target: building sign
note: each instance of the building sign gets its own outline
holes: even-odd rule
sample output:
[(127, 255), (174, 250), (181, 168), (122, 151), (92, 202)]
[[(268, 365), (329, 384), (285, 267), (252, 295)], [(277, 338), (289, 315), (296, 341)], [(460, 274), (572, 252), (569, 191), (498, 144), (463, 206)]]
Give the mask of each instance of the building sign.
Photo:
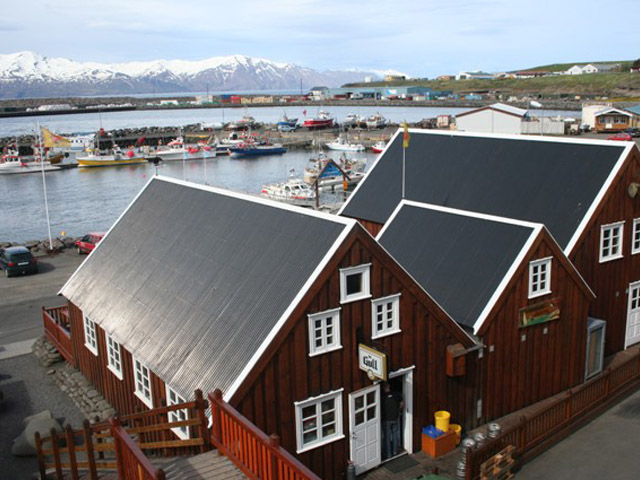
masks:
[(372, 380), (378, 379), (387, 380), (387, 358), (385, 354), (363, 344), (359, 344), (358, 350), (359, 362), (359, 368), (367, 373), (368, 377)]
[(526, 327), (558, 319), (560, 316), (559, 299), (555, 299), (550, 301), (523, 308), (520, 311), (520, 327)]

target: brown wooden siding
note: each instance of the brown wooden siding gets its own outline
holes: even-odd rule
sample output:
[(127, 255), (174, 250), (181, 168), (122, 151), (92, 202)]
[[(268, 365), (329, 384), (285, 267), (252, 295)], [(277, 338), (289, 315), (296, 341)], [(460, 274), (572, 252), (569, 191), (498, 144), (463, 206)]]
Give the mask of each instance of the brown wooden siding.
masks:
[[(622, 131), (631, 126), (631, 118), (621, 114), (612, 114), (610, 115), (603, 115), (596, 118), (596, 123), (595, 127), (597, 132), (617, 132)], [(616, 122), (615, 119), (622, 119), (624, 122)], [(606, 127), (609, 123), (610, 127)]]
[[(70, 302), (69, 306), (71, 329), (71, 336), (77, 361), (77, 367), (94, 386), (120, 414), (128, 414), (149, 408), (135, 395), (135, 388), (132, 355), (121, 345), (121, 357), (123, 373), (122, 381), (108, 368), (105, 332), (96, 324), (96, 329), (98, 348), (98, 356), (94, 355), (84, 344), (85, 340), (83, 318), (81, 310)], [(163, 405), (166, 401), (165, 384), (150, 370), (153, 402), (155, 408)]]
[(372, 221), (360, 219), (357, 219), (361, 224), (372, 236), (376, 237), (381, 230), (383, 226), (383, 224), (377, 223)]
[[(640, 218), (640, 194), (632, 199), (627, 192), (629, 184), (633, 182), (640, 182), (640, 155), (636, 147), (631, 153), (624, 166), (586, 230), (574, 251), (570, 254), (570, 258), (597, 296), (590, 312), (593, 316), (607, 321), (606, 332), (605, 356), (623, 350), (626, 332), (628, 289), (629, 284), (640, 279), (640, 254), (631, 255), (631, 246), (633, 219)], [(601, 225), (624, 221), (623, 242), (623, 258), (601, 263), (599, 262)]]
[[(592, 298), (556, 244), (545, 232), (541, 232), (507, 289), (479, 332), (486, 347), (484, 363), (485, 386), (483, 400), (487, 420), (495, 419), (581, 383), (584, 379), (588, 310)], [(552, 257), (551, 280), (551, 294), (528, 299), (529, 275), (529, 261)], [(557, 298), (560, 308), (560, 318), (541, 324), (520, 328), (519, 323), (520, 309), (542, 303)]]
[[(466, 377), (448, 378), (445, 373), (446, 345), (461, 342), (467, 347), (474, 345), (445, 314), (408, 277), (362, 229), (358, 233), (347, 251), (338, 252), (324, 277), (320, 278), (299, 310), (294, 313), (287, 323), (291, 327), (279, 344), (267, 352), (268, 361), (252, 373), (230, 402), (265, 432), (278, 434), (284, 447), (292, 452), (296, 451), (295, 402), (343, 388), (343, 431), (345, 438), (301, 454), (299, 458), (321, 478), (340, 478), (344, 474), (349, 456), (349, 394), (373, 384), (358, 368), (357, 333), (361, 328), (365, 343), (387, 353), (391, 370), (414, 366), (413, 420), (413, 450), (419, 450), (421, 427), (434, 422), (433, 415), (436, 410), (447, 409), (452, 413), (452, 421), (473, 427), (477, 421), (470, 413), (475, 412), (477, 394), (473, 386), (479, 372), (473, 359), (468, 359), (469, 369)], [(400, 308), (401, 332), (376, 340), (371, 340), (371, 299), (343, 304), (341, 312), (341, 339), (342, 349), (313, 357), (308, 356), (308, 315), (340, 306), (339, 268), (359, 265), (371, 262), (371, 293), (373, 299), (401, 293)]]

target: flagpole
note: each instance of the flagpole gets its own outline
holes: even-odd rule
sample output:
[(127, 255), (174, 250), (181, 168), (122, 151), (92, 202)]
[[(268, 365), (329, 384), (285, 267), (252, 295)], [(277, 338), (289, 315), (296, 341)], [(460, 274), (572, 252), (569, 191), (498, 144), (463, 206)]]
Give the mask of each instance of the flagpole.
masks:
[(46, 183), (44, 167), (44, 156), (42, 148), (41, 129), (38, 121), (37, 123), (38, 139), (41, 165), (41, 169), (43, 181), (43, 186), (45, 205), (45, 210), (48, 230), (49, 246), (49, 250), (53, 249), (51, 229), (49, 211), (48, 207), (48, 203)]
[(402, 188), (401, 199), (405, 199), (405, 167), (406, 151), (406, 147), (403, 146), (402, 170)]

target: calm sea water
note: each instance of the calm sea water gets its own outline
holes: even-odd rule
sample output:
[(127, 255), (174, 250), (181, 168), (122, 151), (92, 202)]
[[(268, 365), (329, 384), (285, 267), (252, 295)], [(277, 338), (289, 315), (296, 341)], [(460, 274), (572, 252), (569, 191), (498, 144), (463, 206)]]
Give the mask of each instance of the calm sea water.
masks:
[[(89, 231), (105, 231), (111, 226), (157, 170), (151, 163), (117, 167), (91, 168), (79, 168), (45, 173), (49, 211), (53, 237), (61, 236), (63, 231), (68, 236), (80, 236)], [(182, 162), (171, 162), (158, 165), (157, 172), (162, 175), (258, 195), (264, 183), (285, 180), (293, 169), (297, 177), (302, 175), (311, 155), (310, 151), (297, 150), (278, 156), (270, 156), (251, 159), (235, 159), (231, 157), (220, 157), (206, 161), (195, 161), (186, 161), (184, 170)], [(13, 241), (20, 242), (43, 239), (48, 237), (42, 174), (33, 173), (24, 175), (0, 175), (0, 241)], [(359, 153), (356, 158), (367, 158), (369, 166), (376, 156), (368, 153)], [(336, 201), (339, 199), (327, 197), (325, 201)]]
[[(90, 231), (107, 230), (155, 172), (154, 165), (136, 165), (132, 166), (85, 169), (73, 169), (46, 173), (46, 178), (52, 235), (59, 236), (64, 232), (70, 236), (78, 236)], [(261, 122), (277, 122), (284, 112), (290, 117), (295, 117), (314, 116), (320, 107), (283, 107), (167, 110), (161, 111), (137, 111), (0, 119), (0, 137), (34, 133), (36, 121), (57, 133), (95, 132), (101, 125), (107, 130), (123, 128), (158, 126), (178, 126), (204, 122), (226, 122), (240, 119), (247, 112)], [(311, 155), (310, 151), (290, 151), (286, 155), (242, 160), (225, 157), (207, 161), (206, 173), (204, 163), (200, 161), (187, 162), (184, 170), (181, 162), (166, 163), (158, 167), (159, 174), (239, 191), (258, 194), (263, 183), (284, 180), (292, 168), (301, 176)], [(0, 175), (0, 241), (23, 241), (47, 238), (47, 228), (42, 176), (38, 174), (22, 175)], [(443, 114), (455, 114), (469, 110), (461, 108), (382, 107), (344, 107), (325, 108), (340, 121), (351, 112), (364, 116), (379, 112), (394, 122), (413, 122)], [(539, 111), (545, 115), (575, 116), (575, 112)], [(367, 157), (370, 166), (375, 155), (362, 153), (358, 157)]]

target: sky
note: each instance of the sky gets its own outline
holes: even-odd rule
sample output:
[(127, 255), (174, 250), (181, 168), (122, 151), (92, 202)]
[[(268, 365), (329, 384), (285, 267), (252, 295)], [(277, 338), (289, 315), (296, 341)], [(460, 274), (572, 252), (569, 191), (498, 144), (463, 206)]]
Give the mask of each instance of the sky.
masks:
[(555, 63), (635, 59), (640, 57), (640, 32), (625, 19), (636, 19), (640, 13), (640, 0), (618, 0), (614, 3), (591, 0), (387, 0), (250, 0), (234, 1), (208, 0), (23, 0), (6, 5), (0, 18), (0, 54), (28, 50), (50, 57), (66, 57), (78, 61), (93, 61), (106, 63), (163, 59), (200, 60), (216, 56), (240, 54), (309, 67), (317, 70), (368, 69), (382, 70), (393, 69), (415, 77), (433, 77), (467, 70), (508, 71)]

